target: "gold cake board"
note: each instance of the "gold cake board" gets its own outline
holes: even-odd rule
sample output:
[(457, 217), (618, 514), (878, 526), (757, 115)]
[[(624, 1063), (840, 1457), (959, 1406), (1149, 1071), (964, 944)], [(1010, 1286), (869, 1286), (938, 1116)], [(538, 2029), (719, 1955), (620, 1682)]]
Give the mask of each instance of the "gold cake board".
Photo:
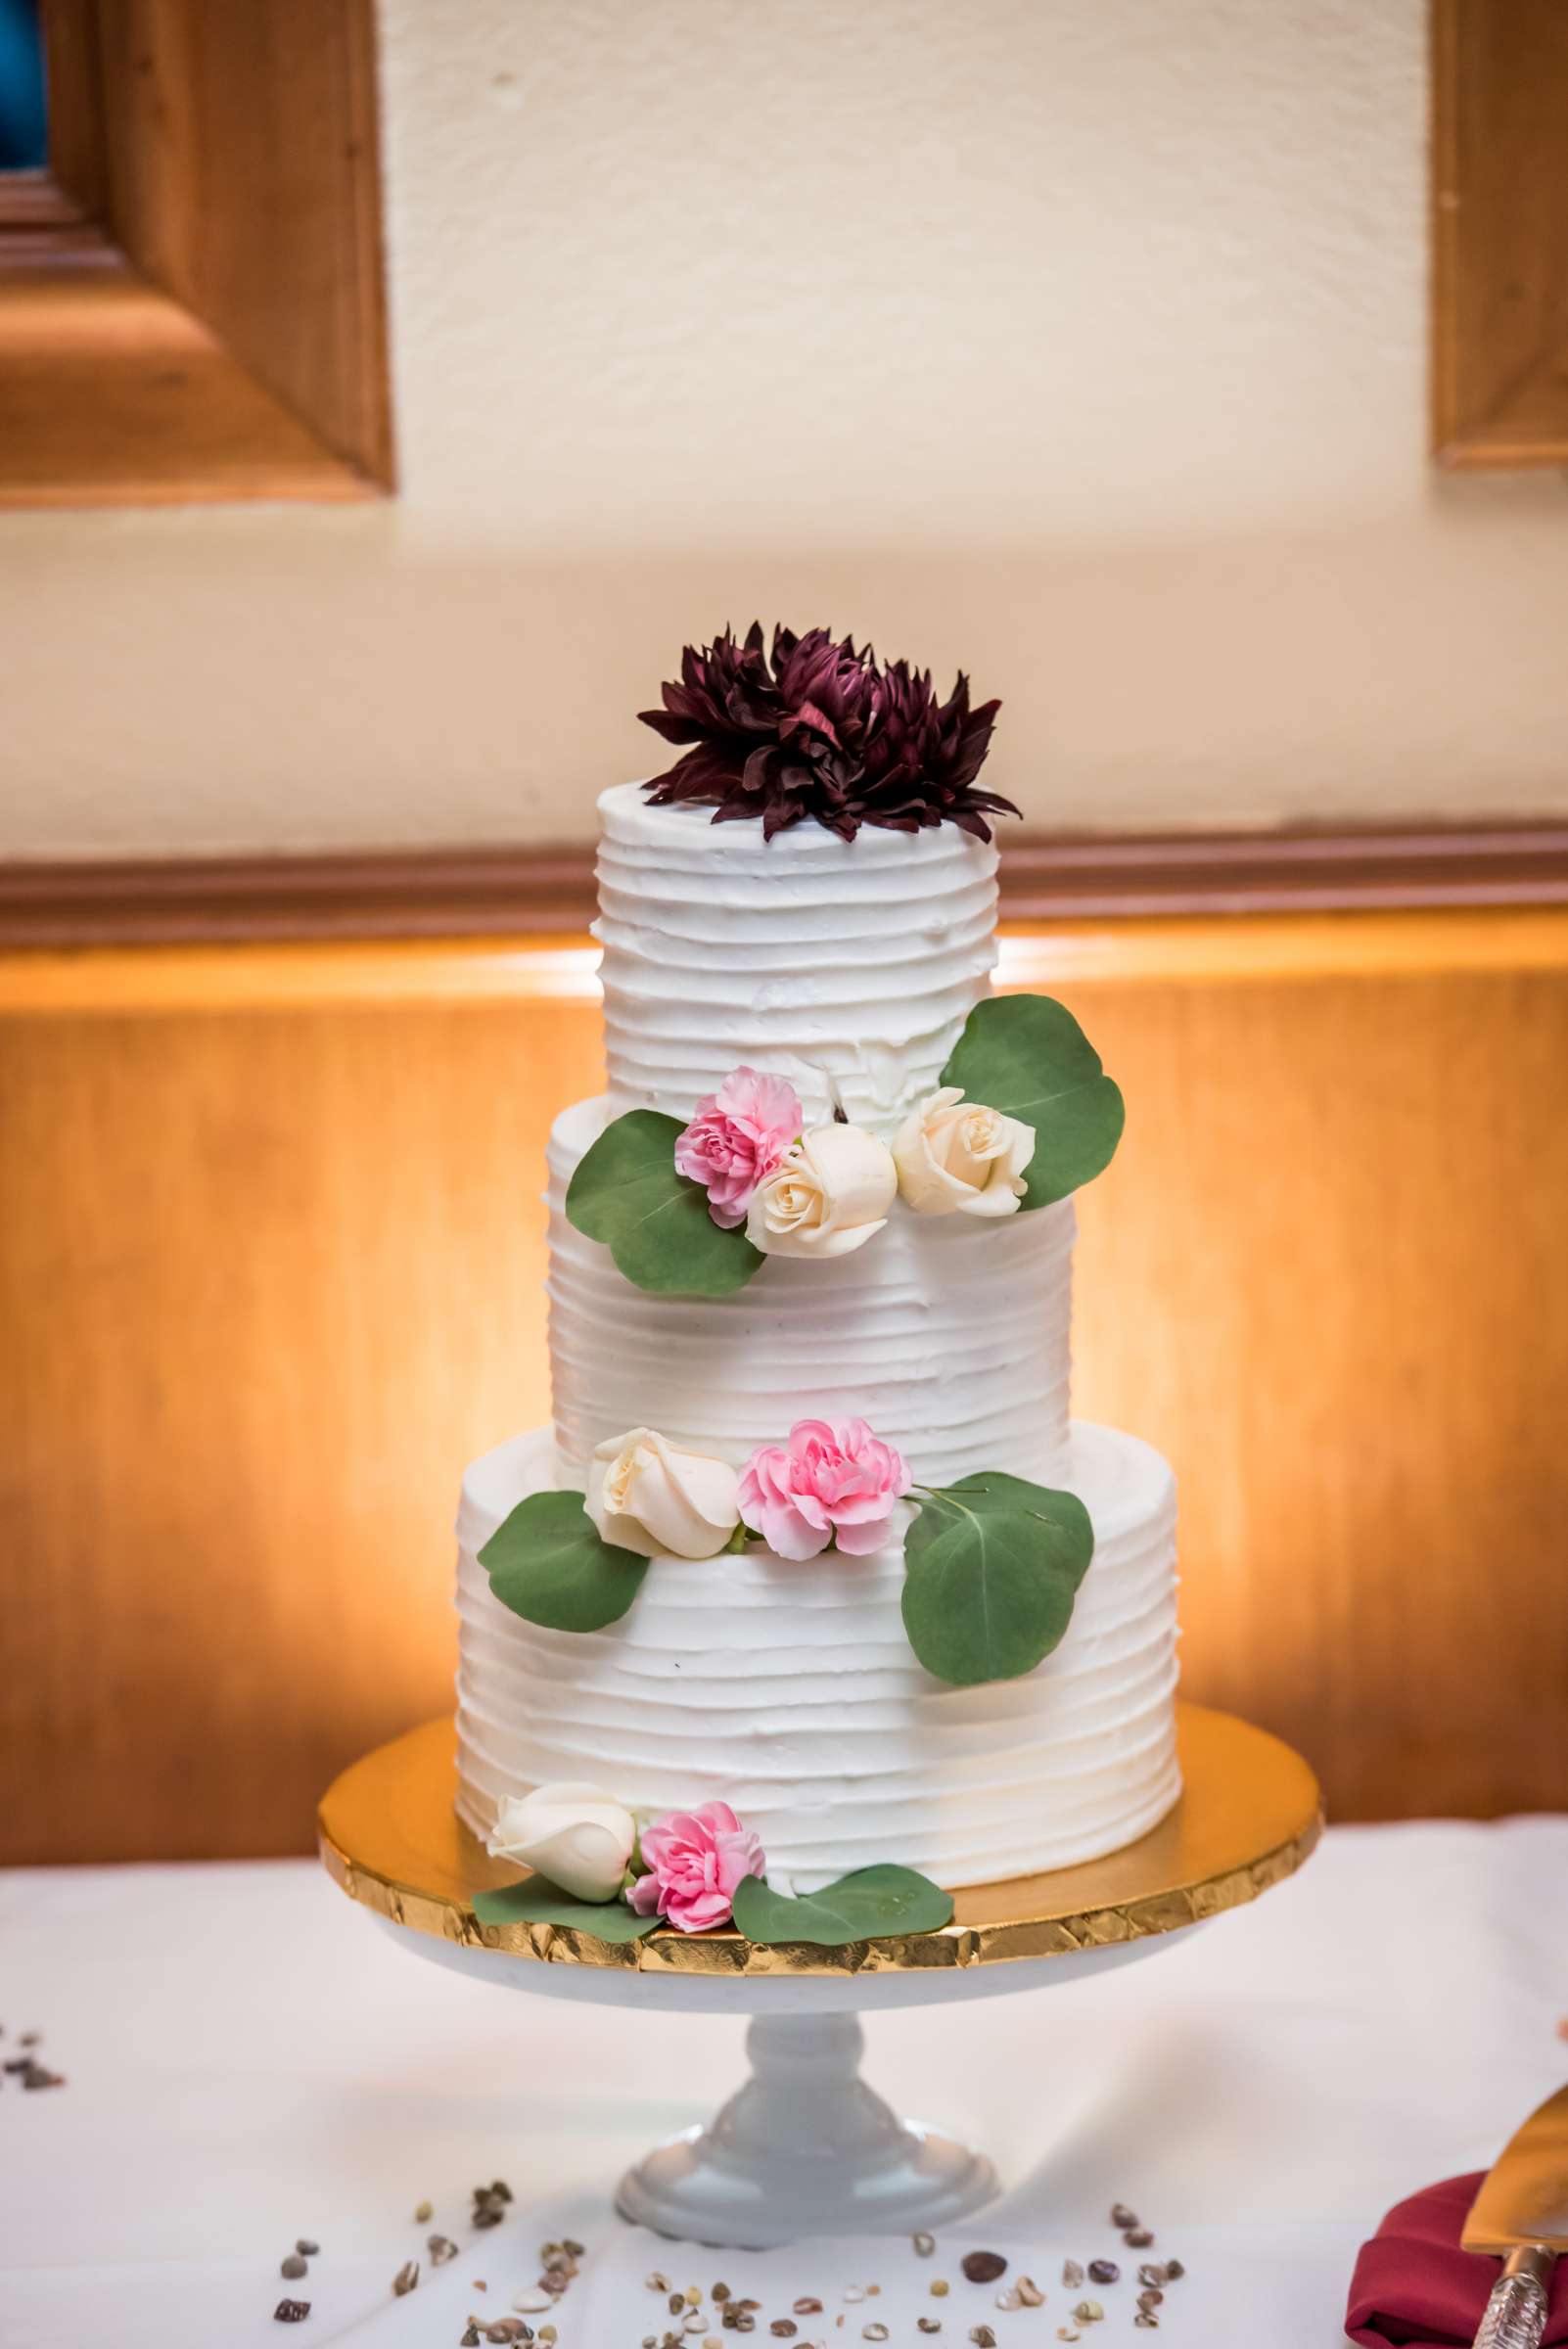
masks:
[(1182, 1702), (1176, 1716), (1184, 1792), (1165, 1819), (1133, 1844), (1096, 1861), (1038, 1875), (967, 1888), (955, 1894), (955, 1918), (940, 1930), (835, 1948), (753, 1945), (731, 1930), (689, 1937), (665, 1928), (634, 1944), (611, 1945), (563, 1927), (480, 1923), (472, 1908), (475, 1893), (515, 1880), (517, 1869), (491, 1860), (455, 1815), (455, 1726), (449, 1718), (430, 1723), (373, 1751), (337, 1778), (318, 1808), (322, 1862), (343, 1890), (387, 1920), (465, 1950), (495, 1952), (518, 1959), (663, 1976), (756, 1979), (950, 1971), (1103, 1950), (1167, 1934), (1249, 1903), (1295, 1872), (1314, 1850), (1323, 1823), (1319, 1788), (1307, 1763), (1279, 1739), (1228, 1714)]

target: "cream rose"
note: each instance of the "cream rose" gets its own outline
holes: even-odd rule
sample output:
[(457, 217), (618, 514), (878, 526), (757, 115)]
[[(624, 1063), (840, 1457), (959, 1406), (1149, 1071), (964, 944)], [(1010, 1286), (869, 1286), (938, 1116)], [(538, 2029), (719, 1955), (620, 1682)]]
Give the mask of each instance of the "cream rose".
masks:
[(746, 1223), (747, 1239), (765, 1254), (797, 1258), (835, 1258), (856, 1249), (883, 1227), (899, 1186), (892, 1153), (880, 1139), (849, 1124), (829, 1123), (805, 1133), (772, 1175), (754, 1194)]
[(675, 1446), (652, 1429), (637, 1428), (599, 1444), (589, 1464), (583, 1506), (604, 1541), (648, 1557), (663, 1552), (692, 1560), (712, 1557), (724, 1547), (738, 1523), (738, 1472), (723, 1460)]
[(491, 1855), (534, 1869), (574, 1897), (591, 1903), (606, 1903), (618, 1897), (638, 1832), (633, 1815), (606, 1790), (587, 1783), (551, 1782), (523, 1797), (504, 1797), (488, 1846)]
[(986, 1218), (1015, 1213), (1027, 1187), (1024, 1177), (1037, 1144), (1033, 1128), (989, 1107), (964, 1100), (960, 1086), (946, 1086), (930, 1096), (905, 1121), (892, 1145), (900, 1194), (911, 1208), (922, 1214), (962, 1213)]

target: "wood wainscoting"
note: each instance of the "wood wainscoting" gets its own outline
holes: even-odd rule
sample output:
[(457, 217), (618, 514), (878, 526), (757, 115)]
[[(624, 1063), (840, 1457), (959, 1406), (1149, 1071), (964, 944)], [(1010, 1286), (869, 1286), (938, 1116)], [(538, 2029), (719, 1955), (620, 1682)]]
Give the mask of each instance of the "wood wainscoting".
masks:
[[(541, 1150), (554, 1111), (600, 1083), (599, 1030), (586, 940), (526, 939), (143, 947), (0, 957), (0, 1498), (5, 1553), (0, 1860), (34, 1862), (301, 1851), (319, 1789), (359, 1750), (451, 1702), (450, 1524), (462, 1463), (547, 1410)], [(1546, 906), (1015, 924), (1005, 978), (1063, 994), (1101, 1047), (1131, 1104), (1123, 1152), (1083, 1202), (1077, 1325), (1079, 1408), (1160, 1444), (1181, 1476), (1185, 1687), (1275, 1728), (1310, 1754), (1340, 1819), (1568, 1805), (1568, 1612), (1562, 1601), (1568, 1500), (1568, 907)]]

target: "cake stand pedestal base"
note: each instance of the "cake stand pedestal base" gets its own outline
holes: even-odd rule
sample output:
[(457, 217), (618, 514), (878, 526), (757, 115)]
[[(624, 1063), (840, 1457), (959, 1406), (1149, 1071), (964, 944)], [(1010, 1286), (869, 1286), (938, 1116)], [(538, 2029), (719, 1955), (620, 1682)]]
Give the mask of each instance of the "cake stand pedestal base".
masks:
[(669, 2237), (730, 2247), (761, 2248), (817, 2234), (933, 2232), (974, 2211), (999, 2189), (992, 2162), (958, 2142), (899, 2116), (858, 2075), (864, 2036), (853, 2014), (785, 2014), (753, 2018), (746, 2038), (753, 2075), (714, 2119), (651, 2152), (623, 2178), (615, 2200), (623, 2216)]
[(948, 1926), (844, 1947), (754, 1945), (732, 1929), (690, 1936), (663, 1927), (635, 1943), (612, 1945), (576, 1928), (481, 1920), (473, 1901), (514, 1873), (488, 1856), (454, 1816), (454, 1727), (431, 1723), (366, 1757), (337, 1779), (320, 1806), (321, 1856), (333, 1877), (407, 1951), (468, 1978), (572, 2004), (748, 2017), (752, 2076), (712, 2121), (648, 2153), (622, 2179), (616, 2201), (624, 2217), (677, 2240), (758, 2249), (814, 2234), (937, 2232), (977, 2209), (999, 2189), (989, 2159), (898, 2114), (859, 2078), (859, 2014), (1044, 1989), (1138, 1961), (1290, 1876), (1314, 1849), (1320, 1827), (1319, 1792), (1310, 1768), (1277, 1740), (1227, 1716), (1181, 1704), (1177, 1725), (1184, 1792), (1151, 1832), (1104, 1859), (1031, 1878), (962, 1888)]

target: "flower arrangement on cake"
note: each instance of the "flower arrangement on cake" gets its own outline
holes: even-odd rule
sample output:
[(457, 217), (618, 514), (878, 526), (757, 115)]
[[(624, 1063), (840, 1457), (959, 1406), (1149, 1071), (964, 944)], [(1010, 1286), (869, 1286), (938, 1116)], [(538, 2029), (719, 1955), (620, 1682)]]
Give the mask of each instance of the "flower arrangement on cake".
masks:
[(590, 1783), (560, 1783), (503, 1802), (488, 1848), (493, 1856), (525, 1865), (530, 1872), (525, 1881), (476, 1896), (475, 1910), (482, 1922), (552, 1924), (578, 1929), (615, 1944), (641, 1940), (663, 1925), (688, 1936), (734, 1925), (755, 1943), (842, 1947), (871, 1936), (938, 1930), (952, 1919), (952, 1898), (917, 1871), (887, 1864), (857, 1870), (811, 1896), (769, 1882), (761, 1840), (722, 1800), (643, 1822), (613, 1794)]

